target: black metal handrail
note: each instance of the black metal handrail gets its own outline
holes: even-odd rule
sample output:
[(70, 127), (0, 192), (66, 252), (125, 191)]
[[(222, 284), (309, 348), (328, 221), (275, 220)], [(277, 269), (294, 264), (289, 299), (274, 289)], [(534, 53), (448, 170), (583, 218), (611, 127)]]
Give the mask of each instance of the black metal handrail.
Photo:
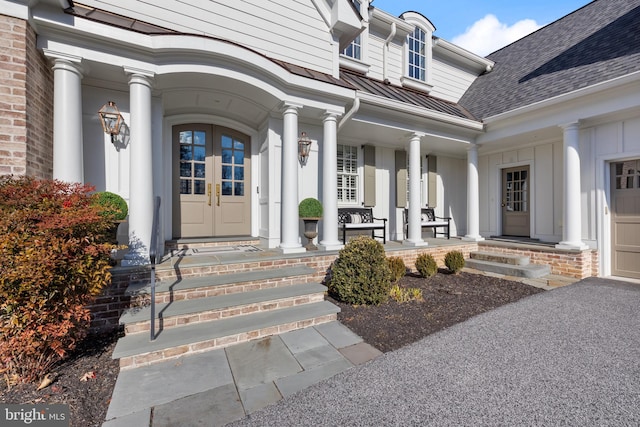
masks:
[(156, 196), (155, 201), (150, 248), (149, 254), (151, 266), (151, 310), (150, 339), (152, 342), (155, 338), (155, 267), (157, 259), (158, 231), (159, 233), (159, 219), (161, 200), (160, 196)]

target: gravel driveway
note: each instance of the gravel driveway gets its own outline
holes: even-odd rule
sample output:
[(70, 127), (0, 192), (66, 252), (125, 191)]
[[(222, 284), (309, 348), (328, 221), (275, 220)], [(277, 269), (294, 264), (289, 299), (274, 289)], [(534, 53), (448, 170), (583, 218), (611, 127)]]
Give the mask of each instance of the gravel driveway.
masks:
[(591, 277), (573, 285), (532, 296), (481, 315), (331, 378), (233, 424), (237, 426), (409, 426), (414, 425), (453, 426), (640, 426), (640, 285)]

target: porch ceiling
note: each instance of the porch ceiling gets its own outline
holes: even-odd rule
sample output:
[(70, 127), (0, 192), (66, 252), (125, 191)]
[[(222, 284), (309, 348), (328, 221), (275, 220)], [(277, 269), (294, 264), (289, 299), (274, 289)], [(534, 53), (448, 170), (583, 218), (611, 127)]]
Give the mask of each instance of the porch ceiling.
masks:
[[(338, 134), (338, 141), (346, 141), (398, 149), (405, 149), (411, 137), (418, 130), (387, 123), (373, 123), (365, 118), (356, 116), (345, 124)], [(458, 158), (466, 158), (466, 154), (469, 143), (468, 139), (448, 134), (440, 130), (431, 129), (431, 131), (422, 128), (421, 133), (425, 133), (421, 140), (421, 155), (432, 154), (441, 155)]]
[(194, 113), (203, 113), (224, 116), (255, 127), (265, 120), (268, 114), (279, 107), (282, 101), (270, 94), (241, 81), (225, 77), (186, 73), (158, 75), (156, 88), (161, 91), (166, 115)]

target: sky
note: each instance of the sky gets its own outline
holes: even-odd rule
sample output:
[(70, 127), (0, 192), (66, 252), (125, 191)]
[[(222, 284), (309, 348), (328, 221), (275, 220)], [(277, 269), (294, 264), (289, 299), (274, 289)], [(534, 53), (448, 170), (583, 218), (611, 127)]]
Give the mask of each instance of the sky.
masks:
[(591, 0), (537, 0), (533, 1), (511, 0), (374, 0), (373, 6), (397, 16), (406, 11), (419, 12), (431, 21), (436, 28), (434, 35), (458, 45), (481, 56), (485, 56), (507, 45), (589, 3)]

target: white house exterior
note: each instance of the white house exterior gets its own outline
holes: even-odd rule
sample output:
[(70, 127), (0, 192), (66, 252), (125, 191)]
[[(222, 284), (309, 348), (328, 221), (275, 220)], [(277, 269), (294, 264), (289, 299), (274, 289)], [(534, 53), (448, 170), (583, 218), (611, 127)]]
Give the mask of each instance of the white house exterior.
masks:
[[(425, 245), (419, 225), (421, 206), (433, 206), (438, 215), (452, 217), (451, 234), (471, 242), (508, 234), (557, 243), (557, 251), (594, 251), (600, 258), (595, 274), (640, 277), (640, 175), (640, 46), (636, 36), (621, 43), (601, 43), (608, 33), (639, 25), (640, 0), (599, 0), (484, 59), (435, 36), (435, 25), (414, 11), (395, 18), (367, 1), (329, 0), (170, 1), (0, 1), (0, 18), (9, 54), (1, 60), (6, 101), (2, 106), (0, 173), (18, 173), (85, 183), (122, 195), (129, 201), (129, 252), (123, 264), (148, 263), (154, 196), (161, 196), (161, 240), (239, 236), (251, 236), (286, 253), (303, 252), (297, 206), (307, 196), (321, 199), (325, 212), (317, 242), (328, 251), (342, 246), (338, 234), (338, 207), (371, 206), (375, 216), (389, 219), (387, 238), (413, 246)], [(126, 123), (114, 143), (103, 131), (96, 111), (108, 101), (115, 101)], [(304, 131), (312, 141), (310, 157), (303, 165), (298, 158), (298, 141)], [(408, 236), (404, 236), (403, 211), (408, 208)]]

